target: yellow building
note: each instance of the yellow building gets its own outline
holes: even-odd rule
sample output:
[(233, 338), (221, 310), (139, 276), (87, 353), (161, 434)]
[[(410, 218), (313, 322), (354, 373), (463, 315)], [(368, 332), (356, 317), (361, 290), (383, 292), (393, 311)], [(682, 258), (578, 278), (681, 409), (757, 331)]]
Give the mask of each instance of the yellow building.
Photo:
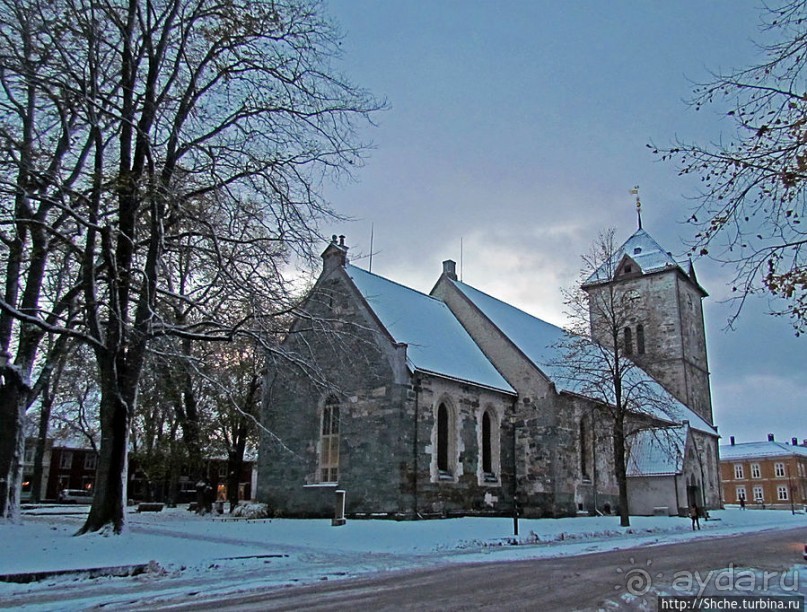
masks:
[(794, 437), (789, 444), (775, 441), (773, 435), (769, 433), (767, 442), (735, 443), (733, 435), (730, 445), (719, 446), (723, 502), (730, 505), (741, 504), (741, 500), (745, 501), (746, 507), (753, 508), (803, 509), (807, 503), (807, 446), (798, 444), (798, 440)]

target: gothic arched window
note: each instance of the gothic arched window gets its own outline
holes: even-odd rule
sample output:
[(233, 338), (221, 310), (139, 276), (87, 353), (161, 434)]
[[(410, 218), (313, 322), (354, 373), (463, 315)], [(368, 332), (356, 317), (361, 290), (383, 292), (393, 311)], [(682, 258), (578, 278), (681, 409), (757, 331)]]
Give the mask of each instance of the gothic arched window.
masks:
[(641, 355), (645, 353), (645, 339), (644, 328), (642, 324), (638, 324), (636, 329), (637, 345), (637, 352)]
[(633, 349), (632, 332), (631, 328), (627, 327), (624, 330), (624, 353), (627, 355), (633, 355)]
[(450, 474), (451, 472), (449, 460), (450, 424), (449, 408), (443, 402), (438, 406), (437, 421), (437, 467), (439, 472)]
[(485, 411), (482, 418), (482, 469), (485, 474), (493, 474), (492, 445), (492, 433), (491, 420), (489, 412)]
[(584, 480), (589, 480), (589, 450), (587, 429), (585, 419), (581, 418), (579, 425), (580, 465), (581, 475)]
[(320, 471), (320, 482), (337, 482), (339, 475), (340, 417), (340, 409), (339, 400), (334, 396), (329, 396), (325, 403), (322, 413), (322, 420), (319, 463)]

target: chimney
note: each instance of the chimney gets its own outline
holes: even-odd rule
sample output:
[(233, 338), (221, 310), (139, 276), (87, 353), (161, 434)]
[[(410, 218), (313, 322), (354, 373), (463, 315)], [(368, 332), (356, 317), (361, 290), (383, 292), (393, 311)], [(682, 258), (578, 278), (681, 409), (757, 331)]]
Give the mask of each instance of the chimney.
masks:
[(774, 434), (770, 433), (769, 433), (767, 437), (769, 442), (773, 442), (774, 440)]
[(452, 280), (457, 281), (456, 268), (456, 262), (450, 259), (443, 261), (443, 274)]
[(798, 446), (798, 441), (797, 437), (792, 437), (791, 440), (791, 445), (794, 446)]
[(735, 445), (735, 436), (730, 436), (730, 445), (733, 446)]
[(337, 237), (337, 235), (333, 235), (329, 244), (321, 256), (323, 260), (323, 271), (329, 271), (339, 266), (344, 267), (348, 262), (347, 254), (348, 248), (345, 244), (345, 236), (341, 235)]

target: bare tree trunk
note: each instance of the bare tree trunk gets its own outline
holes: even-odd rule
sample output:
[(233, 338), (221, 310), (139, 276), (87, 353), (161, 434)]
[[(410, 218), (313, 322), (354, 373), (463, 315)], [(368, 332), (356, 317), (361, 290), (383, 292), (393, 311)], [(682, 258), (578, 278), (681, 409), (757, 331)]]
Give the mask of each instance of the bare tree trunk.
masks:
[(626, 460), (625, 449), (624, 415), (619, 415), (614, 418), (613, 427), (613, 436), (614, 458), (615, 474), (618, 487), (619, 503), (620, 525), (626, 527), (630, 525), (628, 501)]
[(43, 479), (43, 467), (49, 429), (49, 424), (54, 398), (51, 387), (49, 385), (43, 392), (35, 453), (33, 471), (31, 482), (31, 501), (38, 504), (41, 500), (41, 490)]
[(228, 499), (230, 506), (230, 512), (233, 512), (239, 501), (238, 496), (239, 491), (240, 477), (243, 467), (247, 433), (247, 429), (246, 419), (242, 417), (239, 421), (239, 425), (235, 441), (234, 447), (228, 451), (228, 478), (227, 485)]
[[(203, 462), (200, 435), (200, 427), (197, 402), (191, 373), (180, 363), (182, 370), (177, 388), (181, 388), (183, 392), (175, 400), (175, 406), (179, 422), (182, 429), (182, 439), (187, 451), (190, 477), (195, 481), (203, 476)], [(187, 355), (190, 358), (190, 344), (188, 340)]]
[(0, 396), (0, 429), (3, 433), (0, 437), (0, 517), (16, 520), (19, 516), (19, 508), (24, 448), (24, 430), (23, 426), (28, 400), (28, 391), (21, 380), (17, 381), (15, 376), (6, 376), (11, 379), (2, 387), (3, 392)]
[(129, 407), (119, 393), (115, 393), (116, 381), (110, 380), (108, 374), (101, 377), (102, 385), (101, 412), (101, 442), (96, 479), (96, 492), (90, 512), (84, 526), (79, 530), (79, 534), (100, 530), (107, 525), (111, 525), (115, 533), (121, 533), (125, 519), (125, 502), (127, 494), (128, 459), (128, 448), (130, 417)]

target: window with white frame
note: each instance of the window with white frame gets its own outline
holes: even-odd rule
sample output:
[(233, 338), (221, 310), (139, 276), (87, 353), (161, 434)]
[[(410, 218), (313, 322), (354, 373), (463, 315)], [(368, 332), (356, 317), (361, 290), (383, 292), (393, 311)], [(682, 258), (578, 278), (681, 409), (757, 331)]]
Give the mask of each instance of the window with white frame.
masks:
[(743, 479), (744, 477), (744, 472), (743, 465), (741, 464), (734, 464), (734, 478), (737, 479)]
[(499, 455), (500, 444), (499, 421), (495, 411), (491, 409), (487, 409), (482, 412), (480, 427), (480, 450), (481, 476), (482, 482), (487, 483), (498, 483), (500, 467)]
[(751, 478), (757, 479), (761, 478), (761, 473), (760, 464), (754, 463), (755, 464), (751, 464)]
[(789, 499), (788, 490), (787, 486), (777, 486), (777, 499), (780, 501), (786, 501)]
[(764, 497), (763, 488), (760, 486), (755, 486), (753, 489), (753, 493), (754, 501), (757, 502), (762, 502), (764, 501)]
[(24, 463), (29, 464), (34, 463), (35, 457), (36, 446), (32, 445), (30, 446), (26, 446), (24, 456)]
[(320, 459), (319, 463), (320, 473), (320, 482), (327, 483), (333, 483), (338, 482), (339, 472), (340, 422), (340, 408), (338, 399), (334, 396), (330, 396), (326, 401), (322, 413), (322, 421), (320, 447)]
[(453, 480), (456, 465), (455, 418), (454, 413), (451, 407), (444, 402), (440, 402), (437, 408), (436, 421), (436, 458), (438, 478), (444, 480)]
[(747, 499), (746, 492), (746, 487), (744, 486), (737, 486), (736, 489), (736, 497), (737, 501), (743, 500)]
[(783, 477), (786, 475), (785, 470), (785, 464), (780, 462), (776, 462), (774, 466), (775, 470), (775, 476), (778, 477)]
[(63, 451), (60, 457), (60, 461), (59, 465), (60, 469), (71, 469), (72, 466), (73, 454), (71, 451)]
[(90, 452), (85, 455), (84, 466), (84, 470), (95, 470), (97, 466), (97, 456), (95, 452)]
[(484, 475), (493, 475), (492, 448), (492, 432), (491, 419), (489, 411), (484, 411), (482, 419), (482, 463)]

